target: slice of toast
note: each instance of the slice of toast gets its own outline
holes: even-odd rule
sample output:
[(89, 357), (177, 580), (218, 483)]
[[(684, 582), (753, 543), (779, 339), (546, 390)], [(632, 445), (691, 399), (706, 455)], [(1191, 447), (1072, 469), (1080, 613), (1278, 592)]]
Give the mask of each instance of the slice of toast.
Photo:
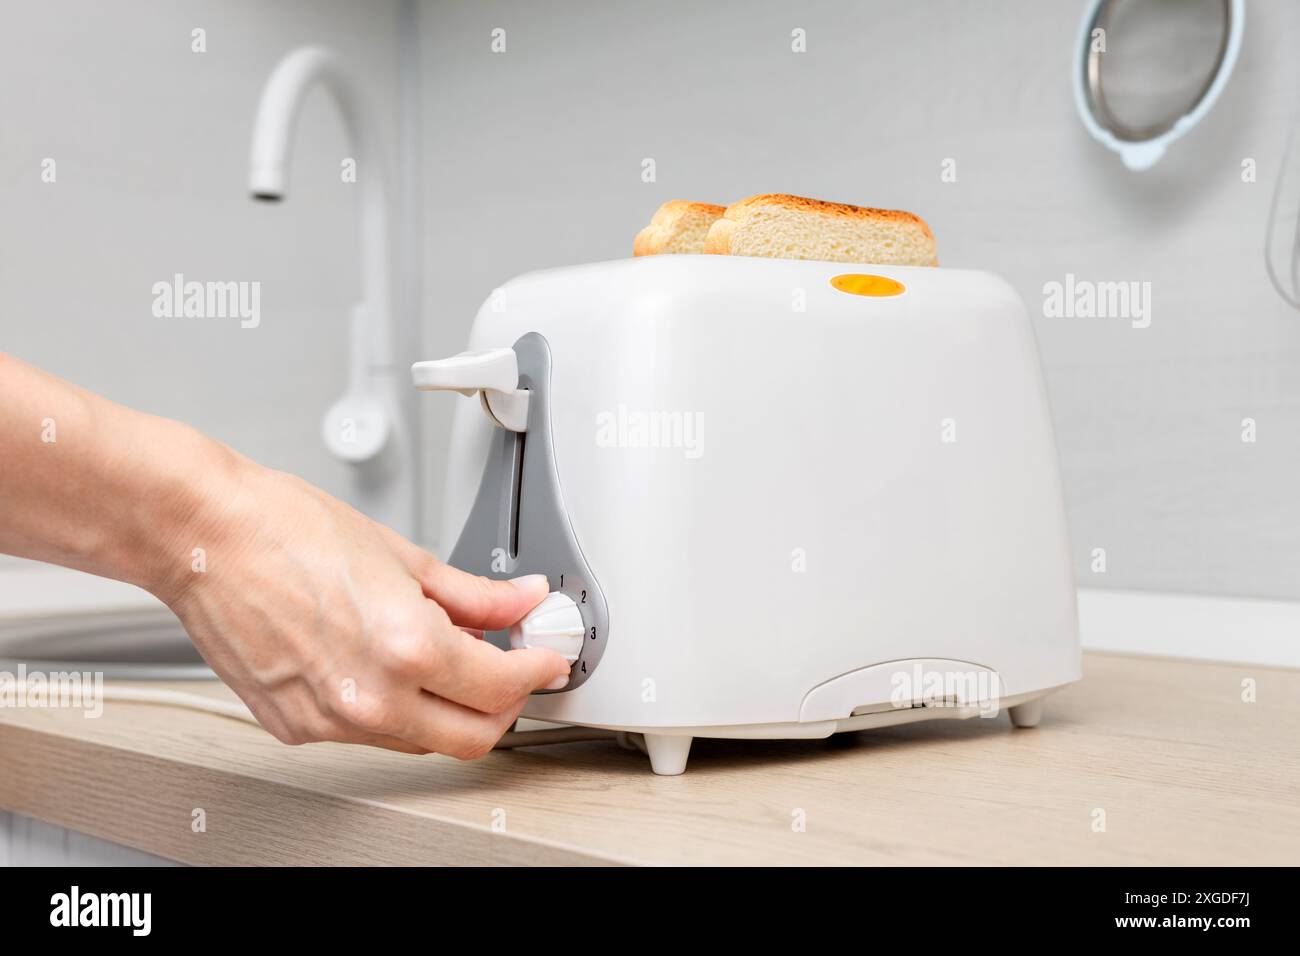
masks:
[(640, 231), (634, 241), (634, 256), (665, 254), (698, 254), (703, 252), (705, 237), (711, 225), (723, 215), (725, 208), (721, 206), (684, 200), (673, 200), (662, 204), (652, 217), (650, 224)]
[(921, 218), (904, 211), (873, 209), (782, 194), (759, 194), (732, 204), (710, 227), (704, 245), (704, 253), (715, 254), (865, 263), (928, 266), (937, 266), (936, 241), (928, 225)]

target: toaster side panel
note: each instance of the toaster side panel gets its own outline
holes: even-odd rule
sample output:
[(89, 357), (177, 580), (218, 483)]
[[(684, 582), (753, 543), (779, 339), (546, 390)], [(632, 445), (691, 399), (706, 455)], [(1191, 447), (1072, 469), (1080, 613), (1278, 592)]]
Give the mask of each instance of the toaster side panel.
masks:
[[(488, 455), (472, 507), (449, 560), (455, 567), (480, 575), (509, 578), (525, 574), (545, 573), (552, 591), (567, 595), (581, 621), (580, 648), (572, 665), (568, 686), (538, 693), (572, 691), (592, 677), (606, 646), (609, 629), (608, 609), (599, 583), (572, 528), (555, 466), (551, 427), (551, 354), (544, 336), (530, 331), (514, 343), (520, 388), (530, 391), (526, 430), (521, 433), (493, 427)], [(489, 634), (485, 638), (506, 650), (510, 647), (507, 631)]]

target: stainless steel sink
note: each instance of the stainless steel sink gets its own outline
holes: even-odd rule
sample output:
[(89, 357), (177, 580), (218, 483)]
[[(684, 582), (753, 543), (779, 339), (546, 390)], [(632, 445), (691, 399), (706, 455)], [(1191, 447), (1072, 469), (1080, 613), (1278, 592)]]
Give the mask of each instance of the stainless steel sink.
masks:
[(0, 620), (0, 663), (7, 668), (21, 662), (30, 669), (96, 671), (108, 678), (171, 680), (186, 679), (211, 679), (215, 676), (193, 646), (177, 618), (165, 608), (103, 612), (55, 614)]

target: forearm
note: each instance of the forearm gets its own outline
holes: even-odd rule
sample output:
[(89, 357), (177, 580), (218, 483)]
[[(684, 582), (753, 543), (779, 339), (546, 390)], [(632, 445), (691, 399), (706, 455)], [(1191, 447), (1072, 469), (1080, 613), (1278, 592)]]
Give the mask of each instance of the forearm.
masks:
[(46, 561), (133, 583), (165, 596), (172, 582), (183, 579), (191, 564), (193, 549), (203, 544), (194, 538), (205, 511), (220, 506), (248, 462), (228, 448), (179, 423), (125, 408), (0, 353), (0, 552)]

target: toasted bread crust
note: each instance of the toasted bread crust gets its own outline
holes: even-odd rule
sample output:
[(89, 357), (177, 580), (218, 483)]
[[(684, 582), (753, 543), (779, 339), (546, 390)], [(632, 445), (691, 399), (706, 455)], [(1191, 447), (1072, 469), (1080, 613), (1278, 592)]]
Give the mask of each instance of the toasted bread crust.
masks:
[(731, 238), (737, 226), (736, 220), (724, 217), (713, 222), (705, 239), (704, 254), (729, 255), (731, 248)]
[(662, 254), (669, 251), (669, 246), (677, 236), (679, 228), (689, 216), (716, 221), (726, 211), (724, 206), (686, 200), (671, 200), (661, 205), (652, 217), (650, 224), (641, 230), (634, 239), (633, 255), (640, 256)]
[(751, 210), (764, 206), (776, 206), (792, 210), (834, 216), (911, 224), (919, 226), (927, 237), (932, 240), (933, 234), (928, 224), (921, 218), (909, 212), (856, 206), (848, 204), (830, 202), (787, 194), (758, 194), (729, 205), (723, 215), (724, 220), (743, 223)]
[(658, 254), (661, 250), (663, 245), (663, 235), (657, 227), (648, 225), (638, 232), (634, 239), (633, 248), (633, 256), (638, 257)]
[(688, 200), (671, 200), (662, 204), (652, 217), (651, 223), (662, 225), (670, 225), (690, 213), (718, 217), (724, 214), (726, 207), (720, 205)]

